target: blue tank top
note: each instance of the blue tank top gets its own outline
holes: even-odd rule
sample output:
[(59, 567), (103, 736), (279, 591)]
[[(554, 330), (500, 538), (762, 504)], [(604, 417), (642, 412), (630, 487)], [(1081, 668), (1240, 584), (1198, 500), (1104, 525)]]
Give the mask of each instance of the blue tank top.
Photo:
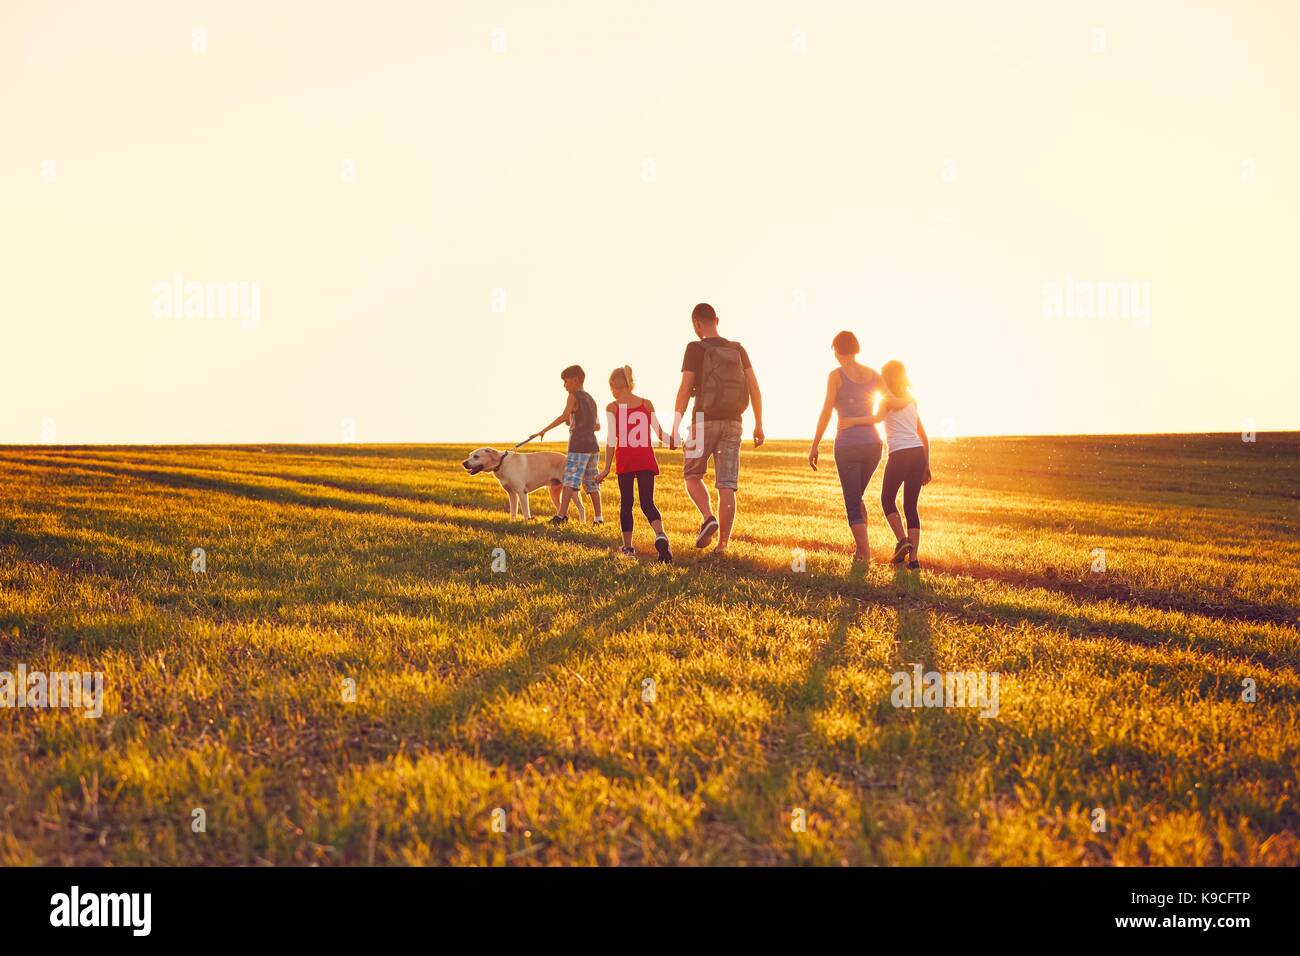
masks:
[[(873, 411), (872, 395), (880, 388), (880, 376), (873, 369), (867, 383), (862, 384), (852, 381), (841, 368), (839, 372), (839, 385), (835, 405), (837, 415), (841, 418), (870, 416)], [(874, 425), (858, 425), (836, 431), (835, 444), (844, 446), (881, 444), (880, 436)]]

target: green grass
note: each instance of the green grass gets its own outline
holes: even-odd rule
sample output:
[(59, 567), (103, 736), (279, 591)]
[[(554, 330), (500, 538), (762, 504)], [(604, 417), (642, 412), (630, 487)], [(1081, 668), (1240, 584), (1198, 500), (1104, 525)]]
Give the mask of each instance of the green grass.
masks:
[[(639, 562), (614, 558), (618, 527), (509, 522), (497, 482), (460, 471), (465, 447), (0, 448), (0, 669), (104, 671), (108, 701), (98, 721), (64, 710), (0, 709), (0, 864), (1298, 864), (1300, 465), (1297, 435), (1263, 435), (1252, 445), (1235, 436), (961, 440), (935, 446), (935, 481), (922, 496), (924, 574), (853, 568), (833, 468), (810, 472), (799, 442), (743, 453), (740, 525), (728, 559), (700, 561), (688, 538), (698, 521), (680, 486), (681, 453), (661, 452), (660, 506), (680, 558), (671, 568), (653, 563), (649, 533), (638, 513)], [(889, 676), (916, 661), (931, 669), (999, 672), (1000, 712), (990, 720), (961, 709), (894, 709)], [(869, 511), (876, 552), (889, 545), (877, 502)], [(207, 549), (207, 574), (190, 571), (192, 548)], [(1091, 573), (1093, 548), (1105, 548), (1107, 572)], [(205, 809), (207, 832), (191, 832), (193, 809)], [(807, 573), (791, 571), (795, 548), (807, 552)], [(505, 810), (506, 833), (491, 832), (493, 809)], [(492, 572), (494, 548), (506, 550), (507, 571)], [(806, 833), (791, 830), (794, 809), (806, 811)], [(1242, 701), (1244, 679), (1257, 683), (1257, 701)], [(536, 494), (534, 513), (549, 518), (550, 500)], [(607, 482), (607, 511), (616, 517), (617, 489)]]

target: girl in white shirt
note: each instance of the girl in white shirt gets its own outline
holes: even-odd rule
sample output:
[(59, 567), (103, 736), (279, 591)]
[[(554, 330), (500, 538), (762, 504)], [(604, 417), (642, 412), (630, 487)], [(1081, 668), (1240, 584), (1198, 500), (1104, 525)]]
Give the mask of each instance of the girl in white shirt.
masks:
[[(881, 501), (886, 518), (895, 534), (897, 543), (892, 563), (901, 565), (905, 560), (909, 569), (920, 570), (918, 555), (921, 524), (917, 508), (921, 486), (931, 481), (929, 465), (929, 440), (917, 412), (917, 404), (912, 394), (904, 366), (899, 361), (889, 361), (881, 369), (881, 374), (893, 397), (884, 400), (876, 418), (884, 420), (888, 457), (883, 478)], [(904, 493), (903, 511), (906, 518), (906, 532), (895, 501), (901, 485)]]

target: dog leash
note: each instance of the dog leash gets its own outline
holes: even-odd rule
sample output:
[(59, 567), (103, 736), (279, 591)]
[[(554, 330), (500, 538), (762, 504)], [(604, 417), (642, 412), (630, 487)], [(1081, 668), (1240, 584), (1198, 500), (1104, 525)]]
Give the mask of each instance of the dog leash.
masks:
[(496, 467), (492, 469), (483, 469), (490, 473), (498, 472), (508, 456), (522, 446), (533, 440), (537, 436), (531, 436), (518, 443), (501, 456)]

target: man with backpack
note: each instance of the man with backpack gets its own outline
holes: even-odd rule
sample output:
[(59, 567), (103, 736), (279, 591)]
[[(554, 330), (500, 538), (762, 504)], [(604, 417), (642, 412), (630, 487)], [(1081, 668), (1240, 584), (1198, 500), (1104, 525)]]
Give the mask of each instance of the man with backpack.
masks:
[[(699, 341), (688, 343), (683, 359), (681, 384), (676, 399), (672, 438), (676, 443), (677, 427), (691, 397), (695, 397), (684, 467), (685, 489), (704, 519), (696, 539), (696, 548), (704, 548), (718, 534), (717, 553), (726, 552), (735, 517), (743, 412), (752, 403), (755, 418), (754, 445), (759, 448), (764, 442), (761, 393), (744, 346), (718, 336), (718, 317), (712, 305), (700, 303), (692, 311), (692, 324)], [(714, 461), (715, 484), (718, 490), (718, 515), (714, 516), (710, 493), (703, 480), (710, 456)]]

